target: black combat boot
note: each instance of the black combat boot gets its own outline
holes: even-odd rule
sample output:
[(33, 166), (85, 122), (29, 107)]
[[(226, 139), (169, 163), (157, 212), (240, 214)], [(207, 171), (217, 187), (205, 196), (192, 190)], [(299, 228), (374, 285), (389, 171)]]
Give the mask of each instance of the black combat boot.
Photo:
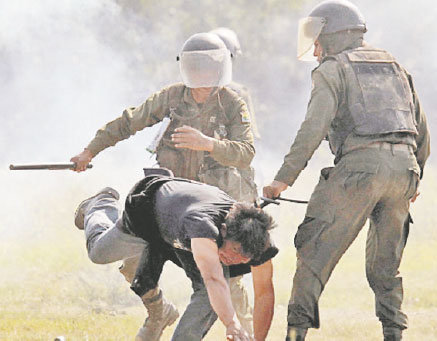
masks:
[(287, 336), (285, 340), (286, 341), (304, 341), (307, 333), (307, 328), (300, 328), (292, 327), (288, 326), (287, 332)]
[(383, 325), (383, 331), (384, 341), (401, 341), (402, 339), (402, 331), (400, 328), (392, 327), (384, 327)]

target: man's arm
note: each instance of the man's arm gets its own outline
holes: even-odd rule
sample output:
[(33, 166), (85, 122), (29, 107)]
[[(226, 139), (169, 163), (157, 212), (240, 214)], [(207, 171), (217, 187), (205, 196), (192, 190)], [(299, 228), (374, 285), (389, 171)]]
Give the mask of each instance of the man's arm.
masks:
[(270, 260), (261, 265), (251, 267), (254, 289), (254, 312), (253, 316), (254, 332), (255, 341), (262, 341), (266, 339), (272, 321), (274, 310), (274, 290), (272, 278), (273, 278), (273, 266), (271, 260)]
[(126, 139), (133, 135), (137, 132), (162, 120), (165, 115), (165, 109), (168, 102), (168, 90), (164, 89), (152, 95), (141, 105), (137, 107), (125, 109), (120, 117), (108, 123), (98, 130), (94, 138), (81, 153), (73, 157), (70, 161), (74, 162), (78, 165), (75, 170), (80, 172), (85, 170), (87, 165), (98, 153), (122, 140)]
[(212, 307), (226, 328), (226, 335), (238, 337), (242, 341), (251, 339), (241, 326), (237, 318), (236, 314), (232, 305), (229, 287), (223, 273), (223, 269), (219, 260), (217, 244), (213, 240), (205, 238), (193, 238), (191, 241), (191, 247), (194, 259), (201, 274), (207, 290), (209, 299)]

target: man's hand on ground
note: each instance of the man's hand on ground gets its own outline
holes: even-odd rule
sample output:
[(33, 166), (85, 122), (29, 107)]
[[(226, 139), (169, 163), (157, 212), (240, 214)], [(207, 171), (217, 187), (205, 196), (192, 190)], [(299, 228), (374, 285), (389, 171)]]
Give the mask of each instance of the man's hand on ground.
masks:
[(247, 333), (241, 326), (238, 322), (231, 322), (226, 328), (226, 336), (227, 340), (238, 341), (254, 341), (254, 338)]
[(84, 151), (77, 155), (71, 158), (70, 161), (76, 163), (76, 167), (72, 170), (76, 172), (81, 172), (86, 170), (88, 165), (91, 161), (93, 157), (91, 153), (88, 149), (84, 149)]

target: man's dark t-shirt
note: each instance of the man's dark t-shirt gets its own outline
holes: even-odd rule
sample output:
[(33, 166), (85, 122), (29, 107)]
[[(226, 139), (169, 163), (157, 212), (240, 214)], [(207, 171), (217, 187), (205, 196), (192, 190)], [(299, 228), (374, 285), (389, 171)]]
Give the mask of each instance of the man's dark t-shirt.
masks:
[[(215, 240), (219, 248), (222, 244), (222, 238), (220, 234), (220, 228), (235, 200), (216, 187), (184, 179), (157, 176), (153, 179), (145, 178), (135, 185), (127, 197), (123, 217), (123, 224), (125, 232), (134, 234), (153, 244), (162, 242), (174, 248), (191, 251), (191, 238), (209, 238)], [(246, 264), (230, 266), (235, 269), (242, 266), (248, 269), (243, 272), (239, 270), (231, 271), (231, 277), (243, 273), (250, 271), (249, 266), (257, 266), (274, 257), (278, 251), (271, 239), (270, 246), (258, 259), (253, 259)], [(149, 186), (152, 182), (158, 186), (153, 185)]]
[(155, 215), (161, 236), (165, 241), (174, 247), (191, 251), (191, 238), (209, 238), (220, 242), (219, 227), (224, 220), (230, 209), (235, 202), (232, 198), (216, 187), (193, 182), (188, 182), (170, 181), (161, 186), (155, 195)]

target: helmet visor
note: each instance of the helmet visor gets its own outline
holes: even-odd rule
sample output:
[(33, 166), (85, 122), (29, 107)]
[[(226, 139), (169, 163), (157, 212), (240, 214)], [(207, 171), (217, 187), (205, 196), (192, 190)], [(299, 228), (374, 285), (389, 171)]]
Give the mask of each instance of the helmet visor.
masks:
[(230, 83), (232, 79), (232, 65), (230, 53), (227, 48), (210, 50), (182, 52), (180, 56), (180, 71), (183, 82), (188, 88), (213, 87), (224, 86)]
[(326, 22), (324, 18), (320, 17), (308, 17), (299, 20), (298, 36), (297, 55), (297, 59), (304, 61), (312, 61), (316, 60), (313, 54), (314, 44), (321, 32)]

